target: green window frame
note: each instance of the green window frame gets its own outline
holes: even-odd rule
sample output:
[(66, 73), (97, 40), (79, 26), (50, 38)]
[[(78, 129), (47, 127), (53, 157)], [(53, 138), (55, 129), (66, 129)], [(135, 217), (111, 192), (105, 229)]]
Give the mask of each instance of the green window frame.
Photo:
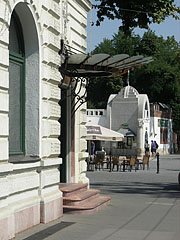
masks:
[[(13, 11), (11, 22), (12, 20), (15, 27), (15, 30), (16, 38), (18, 42), (18, 49), (16, 52), (11, 49), (11, 45), (9, 45), (9, 65), (10, 63), (9, 71), (11, 70), (11, 66), (16, 66), (19, 71), (19, 75), (17, 79), (14, 80), (20, 81), (16, 84), (19, 84), (19, 89), (18, 96), (16, 96), (17, 102), (19, 101), (20, 104), (19, 109), (19, 115), (20, 115), (18, 119), (20, 121), (17, 123), (16, 121), (16, 126), (18, 125), (19, 129), (18, 139), (19, 141), (18, 147), (12, 147), (14, 146), (12, 138), (11, 133), (12, 130), (8, 130), (10, 131), (9, 136), (9, 154), (12, 155), (25, 155), (25, 58), (24, 43), (22, 27), (19, 19), (15, 11)], [(9, 121), (10, 125), (9, 129), (13, 129), (13, 126), (11, 126), (13, 123), (14, 119), (12, 119), (13, 115), (9, 114), (10, 119)], [(9, 89), (9, 98), (11, 98), (13, 94), (13, 89)], [(11, 76), (14, 73), (12, 72), (9, 73), (10, 76), (9, 81), (11, 81), (12, 81)], [(12, 107), (14, 106), (9, 106), (9, 111), (11, 112)], [(11, 27), (10, 29), (10, 38), (11, 36)], [(11, 86), (11, 82), (10, 82), (10, 86)]]

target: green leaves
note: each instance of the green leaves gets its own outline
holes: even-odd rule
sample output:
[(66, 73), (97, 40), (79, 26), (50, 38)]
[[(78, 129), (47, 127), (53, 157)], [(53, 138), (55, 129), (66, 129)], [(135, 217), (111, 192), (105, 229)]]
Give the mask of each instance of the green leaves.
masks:
[(120, 30), (123, 30), (126, 34), (130, 34), (130, 30), (131, 30), (138, 26), (141, 28), (149, 29), (149, 24), (154, 23), (159, 23), (163, 21), (168, 17), (171, 16), (176, 19), (179, 19), (179, 15), (180, 11), (179, 7), (176, 7), (174, 0), (151, 0), (145, 1), (139, 0), (141, 1), (127, 0), (95, 0), (94, 8), (98, 9), (97, 10), (97, 18), (96, 25), (100, 25), (101, 22), (104, 21), (105, 17), (109, 19), (122, 19), (122, 26), (120, 26)]

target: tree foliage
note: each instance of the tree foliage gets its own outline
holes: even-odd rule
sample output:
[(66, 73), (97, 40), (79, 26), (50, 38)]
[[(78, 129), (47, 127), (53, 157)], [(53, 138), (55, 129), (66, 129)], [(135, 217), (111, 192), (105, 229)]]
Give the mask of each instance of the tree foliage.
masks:
[(113, 20), (118, 19), (122, 21), (122, 26), (119, 28), (127, 34), (130, 30), (138, 26), (142, 28), (148, 29), (149, 24), (154, 23), (159, 23), (164, 21), (167, 17), (171, 16), (178, 20), (179, 18), (180, 9), (176, 5), (174, 0), (146, 0), (142, 1), (126, 0), (123, 1), (119, 0), (94, 0), (95, 4), (92, 6), (97, 9), (97, 18), (96, 25), (100, 25), (100, 24), (106, 17)]
[[(163, 37), (159, 37), (153, 32), (149, 30), (141, 37), (131, 32), (131, 35), (126, 35), (121, 31), (114, 35), (112, 40), (103, 39), (105, 40), (98, 45), (94, 51), (94, 53), (107, 53), (111, 55), (125, 53), (127, 53), (131, 56), (141, 54), (145, 56), (152, 56), (154, 61), (139, 68), (135, 68), (130, 74), (130, 85), (135, 87), (139, 93), (148, 95), (150, 102), (161, 102), (170, 105), (173, 110), (173, 114), (174, 130), (177, 131), (180, 129), (180, 45), (173, 37), (169, 37), (165, 40)], [(126, 76), (122, 79), (97, 79), (91, 83), (92, 85), (88, 92), (88, 100), (92, 107), (101, 108), (105, 108), (106, 106), (109, 95), (116, 93), (123, 87), (123, 80), (126, 86)]]
[(99, 78), (91, 80), (88, 89), (87, 102), (88, 100), (88, 108), (100, 108), (98, 109), (106, 108), (107, 102), (109, 97), (113, 92), (113, 94), (117, 94), (121, 89), (123, 86), (122, 78), (118, 77), (119, 78)]

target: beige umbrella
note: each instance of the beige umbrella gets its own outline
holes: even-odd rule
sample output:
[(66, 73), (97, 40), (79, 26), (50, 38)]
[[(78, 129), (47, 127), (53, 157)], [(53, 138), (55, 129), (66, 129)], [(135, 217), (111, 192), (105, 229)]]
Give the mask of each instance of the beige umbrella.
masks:
[(89, 121), (86, 125), (87, 131), (86, 140), (91, 140), (108, 141), (123, 141), (124, 137), (124, 135), (122, 134), (107, 128), (103, 127), (99, 125), (94, 124), (90, 122)]

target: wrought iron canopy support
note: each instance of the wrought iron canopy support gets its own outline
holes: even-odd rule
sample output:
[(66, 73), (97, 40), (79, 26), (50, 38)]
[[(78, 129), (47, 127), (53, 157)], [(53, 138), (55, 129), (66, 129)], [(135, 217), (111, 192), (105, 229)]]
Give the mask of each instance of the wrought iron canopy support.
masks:
[(70, 89), (70, 94), (68, 95), (63, 93), (66, 91), (62, 91), (62, 94), (61, 98), (59, 102), (59, 106), (65, 99), (66, 98), (71, 98), (71, 117), (73, 117), (75, 113), (80, 107), (83, 104), (87, 101), (87, 90), (89, 82), (89, 77), (85, 76), (80, 76), (79, 72), (75, 69), (69, 70), (67, 70), (67, 63), (69, 55), (72, 54), (72, 51), (67, 49), (69, 48), (64, 44), (63, 40), (61, 40), (61, 48), (59, 52), (59, 55), (63, 56), (65, 59), (64, 63), (59, 67), (59, 71), (61, 74), (62, 78), (58, 86), (59, 86), (60, 89), (66, 90)]
[[(70, 97), (71, 99), (71, 116), (73, 117), (75, 113), (80, 107), (83, 104), (87, 101), (87, 90), (89, 82), (89, 78), (80, 77), (76, 77), (64, 75), (60, 83), (59, 84), (59, 88), (63, 90), (65, 90), (70, 89), (70, 93), (69, 95), (63, 94), (64, 91), (62, 91), (62, 94), (59, 104), (61, 105), (62, 101), (66, 100), (64, 99)], [(62, 72), (61, 73), (62, 75)]]

